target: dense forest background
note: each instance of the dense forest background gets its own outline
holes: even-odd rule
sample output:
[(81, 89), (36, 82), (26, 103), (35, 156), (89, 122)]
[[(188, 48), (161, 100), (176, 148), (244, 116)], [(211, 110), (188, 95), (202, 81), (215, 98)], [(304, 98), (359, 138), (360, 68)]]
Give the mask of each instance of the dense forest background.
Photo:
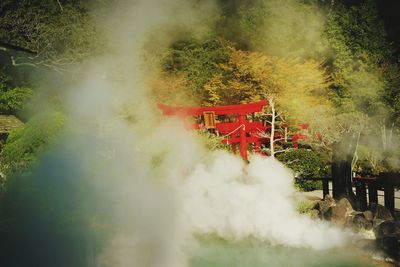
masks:
[[(354, 168), (360, 171), (374, 173), (387, 169), (397, 168), (397, 143), (398, 117), (400, 110), (398, 61), (400, 48), (397, 1), (285, 1), (281, 3), (274, 1), (221, 1), (216, 2), (217, 10), (201, 22), (201, 26), (178, 24), (164, 32), (154, 29), (143, 46), (143, 57), (152, 76), (149, 80), (153, 102), (186, 105), (212, 105), (245, 103), (260, 99), (269, 99), (279, 112), (277, 120), (294, 126), (303, 123), (311, 124), (307, 147), (312, 146), (312, 150), (291, 153), (318, 153), (322, 158), (329, 159), (332, 143), (338, 141), (342, 133), (352, 131), (359, 134), (361, 140)], [(114, 1), (2, 1), (0, 34), (1, 48), (0, 110), (2, 114), (14, 114), (27, 123), (25, 128), (14, 132), (2, 144), (1, 164), (3, 175), (31, 168), (38, 154), (56, 137), (68, 115), (63, 106), (63, 96), (82, 75), (82, 63), (111, 50), (106, 34), (109, 29), (99, 26), (112, 8)], [(170, 35), (167, 47), (159, 44)], [(274, 154), (266, 147), (267, 153)]]
[[(276, 125), (290, 125), (289, 132), (299, 131), (298, 124), (310, 124), (299, 149), (288, 149), (283, 145), (275, 150), (265, 146), (265, 153), (278, 158), (300, 176), (311, 177), (329, 176), (332, 148), (347, 132), (358, 135), (358, 148), (353, 161), (353, 169), (360, 173), (373, 175), (383, 171), (399, 170), (400, 166), (400, 61), (400, 5), (398, 1), (350, 0), (264, 0), (241, 1), (237, 0), (220, 0), (215, 3), (214, 11), (195, 24), (187, 23), (169, 25), (167, 29), (154, 28), (148, 34), (146, 40), (139, 49), (143, 62), (141, 69), (146, 75), (147, 92), (154, 107), (159, 102), (175, 105), (219, 105), (245, 103), (268, 98), (270, 105), (258, 119), (270, 118), (272, 107)], [(13, 237), (29, 224), (38, 225), (44, 223), (53, 231), (48, 235), (56, 235), (64, 241), (60, 246), (70, 249), (86, 229), (74, 229), (75, 236), (63, 237), (83, 215), (66, 207), (67, 217), (51, 217), (50, 221), (34, 220), (26, 210), (34, 211), (38, 214), (52, 214), (52, 210), (66, 203), (55, 203), (51, 206), (42, 205), (50, 195), (64, 193), (51, 191), (48, 184), (60, 182), (30, 178), (31, 174), (46, 155), (46, 151), (62, 136), (70, 116), (65, 96), (71, 94), (82, 78), (88, 62), (97, 56), (115, 52), (110, 33), (118, 24), (103, 25), (117, 0), (66, 1), (58, 0), (22, 1), (3, 0), (0, 4), (0, 114), (16, 116), (25, 123), (24, 127), (13, 131), (0, 142), (0, 173), (1, 177), (0, 248), (9, 258), (15, 258), (18, 237)], [(29, 243), (24, 249), (34, 251), (39, 263), (44, 248), (36, 248)], [(68, 256), (55, 254), (45, 260), (50, 262)], [(217, 136), (209, 135), (207, 142), (214, 144), (220, 141)], [(298, 184), (303, 189), (315, 188), (316, 184)], [(42, 185), (47, 190), (44, 195), (38, 193)], [(33, 241), (40, 233), (30, 233)], [(76, 247), (73, 251), (79, 254), (82, 248)], [(195, 1), (191, 4), (194, 8), (201, 3)], [(26, 205), (32, 205), (28, 210), (20, 207)], [(75, 267), (86, 263), (74, 262)], [(127, 117), (134, 123), (136, 118)], [(88, 227), (96, 222), (87, 222)], [(65, 232), (59, 233), (60, 226)], [(212, 147), (226, 148), (220, 145)]]

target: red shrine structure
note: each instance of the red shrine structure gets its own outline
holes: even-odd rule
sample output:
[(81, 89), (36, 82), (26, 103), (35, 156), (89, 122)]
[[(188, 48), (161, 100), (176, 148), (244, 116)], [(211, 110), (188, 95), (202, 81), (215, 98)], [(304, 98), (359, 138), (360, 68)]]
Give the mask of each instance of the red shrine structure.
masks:
[[(265, 125), (261, 122), (251, 121), (247, 120), (247, 115), (262, 111), (262, 108), (268, 104), (268, 100), (262, 100), (257, 102), (246, 104), (221, 106), (175, 107), (162, 104), (158, 104), (158, 107), (165, 116), (177, 116), (183, 119), (188, 128), (193, 129), (202, 129), (202, 128), (214, 130), (225, 137), (222, 141), (222, 143), (231, 145), (233, 153), (236, 153), (237, 145), (239, 145), (240, 154), (243, 159), (247, 161), (247, 152), (248, 144), (253, 145), (256, 153), (260, 153), (260, 148), (261, 142), (268, 142), (269, 138), (262, 134), (272, 127), (269, 125)], [(202, 122), (189, 125), (185, 118), (194, 116), (200, 117), (203, 116)], [(234, 121), (224, 122), (217, 122), (216, 117), (219, 115), (226, 115), (234, 118)], [(296, 133), (292, 139), (296, 139), (296, 141), (302, 137)], [(279, 133), (274, 133), (274, 137), (279, 137)]]

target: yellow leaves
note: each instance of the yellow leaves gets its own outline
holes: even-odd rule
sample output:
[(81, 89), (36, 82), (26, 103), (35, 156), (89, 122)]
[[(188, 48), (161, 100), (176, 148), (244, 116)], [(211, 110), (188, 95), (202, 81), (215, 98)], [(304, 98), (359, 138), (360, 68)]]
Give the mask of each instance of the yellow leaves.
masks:
[(328, 99), (328, 79), (324, 71), (321, 66), (321, 62), (311, 60), (303, 61), (297, 58), (282, 58), (270, 56), (259, 52), (253, 52), (237, 50), (231, 48), (229, 61), (224, 64), (220, 64), (220, 68), (226, 72), (225, 75), (220, 74), (212, 77), (204, 87), (209, 96), (209, 103), (214, 104), (234, 104), (253, 101), (264, 98), (274, 98), (277, 105), (281, 112), (289, 113), (293, 117), (311, 119), (309, 114), (315, 108), (321, 110), (323, 106), (330, 110), (330, 103)]
[(204, 86), (205, 91), (208, 93), (208, 99), (207, 104), (214, 105), (215, 105), (221, 101), (221, 98), (218, 92), (221, 88), (225, 87), (225, 86), (222, 81), (222, 77), (221, 75), (217, 75), (213, 77), (212, 77), (208, 83)]
[(195, 97), (193, 95), (190, 84), (187, 80), (184, 75), (169, 75), (162, 73), (159, 78), (153, 81), (151, 85), (151, 97), (155, 102), (159, 102), (171, 105), (193, 105), (198, 104)]
[(183, 105), (190, 105), (198, 99), (200, 105), (228, 105), (251, 102), (262, 99), (273, 99), (279, 113), (284, 114), (287, 119), (296, 123), (308, 123), (312, 125), (317, 116), (322, 120), (333, 113), (328, 94), (329, 79), (319, 61), (311, 60), (304, 60), (297, 58), (277, 57), (258, 52), (242, 51), (228, 46), (229, 57), (226, 62), (217, 64), (219, 71), (208, 79), (202, 87), (193, 89), (184, 76), (164, 75), (154, 86), (156, 94), (162, 102)]
[(222, 105), (237, 104), (241, 103), (250, 98), (252, 93), (251, 87), (248, 83), (243, 82), (239, 79), (231, 79), (227, 80), (221, 75), (216, 75), (210, 79), (208, 83), (203, 87), (208, 94), (208, 99), (207, 104), (214, 105)]

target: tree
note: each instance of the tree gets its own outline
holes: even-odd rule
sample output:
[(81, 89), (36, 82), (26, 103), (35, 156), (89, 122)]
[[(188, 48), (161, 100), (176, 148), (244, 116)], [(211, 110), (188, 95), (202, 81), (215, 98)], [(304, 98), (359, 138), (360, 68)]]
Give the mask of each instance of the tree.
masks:
[(325, 46), (322, 41), (321, 37), (324, 29), (324, 24), (325, 18), (319, 7), (315, 1), (281, 0), (270, 0), (268, 1), (256, 0), (247, 5), (243, 5), (239, 8), (238, 15), (240, 34), (242, 41), (247, 43), (249, 47), (253, 50), (266, 52), (271, 55), (285, 57), (320, 58), (325, 50)]
[[(368, 142), (360, 145), (368, 146), (375, 153), (387, 146), (388, 137), (395, 132), (393, 128), (397, 122), (397, 118), (395, 114), (399, 82), (398, 67), (392, 60), (394, 53), (394, 49), (387, 40), (386, 34), (383, 23), (378, 14), (375, 1), (369, 0), (357, 5), (353, 5), (348, 8), (340, 4), (336, 5), (329, 15), (325, 35), (332, 52), (331, 58), (327, 61), (329, 69), (332, 74), (332, 91), (336, 94), (332, 97), (337, 109), (336, 121), (340, 128), (336, 137), (331, 138), (332, 142), (340, 139), (340, 133), (355, 132), (369, 137), (359, 137), (359, 141)], [(374, 140), (381, 140), (385, 142), (377, 146), (370, 146), (378, 143)], [(355, 159), (359, 158), (356, 153)]]
[[(101, 43), (99, 29), (95, 27), (92, 15), (89, 11), (89, 6), (83, 1), (72, 1), (68, 4), (62, 5), (60, 1), (47, 0), (45, 1), (11, 1), (2, 1), (0, 5), (0, 40), (15, 45), (37, 52), (37, 56), (21, 56), (11, 55), (12, 64), (15, 66), (29, 66), (38, 67), (40, 66), (53, 69), (60, 72), (69, 70), (78, 62), (99, 51), (99, 43)], [(8, 49), (3, 47), (3, 51)]]
[(23, 128), (12, 131), (8, 137), (6, 142), (0, 155), (0, 163), (1, 171), (7, 175), (18, 172), (19, 173), (29, 172), (36, 162), (40, 154), (44, 152), (57, 138), (63, 128), (66, 118), (62, 113), (56, 112), (43, 112), (45, 113), (35, 115)]
[[(258, 118), (271, 125), (272, 129), (267, 133), (271, 143), (267, 153), (273, 156), (278, 152), (284, 151), (288, 147), (282, 146), (276, 151), (275, 146), (290, 141), (291, 130), (293, 127), (283, 127), (283, 125), (296, 125), (300, 123), (310, 123), (314, 126), (313, 116), (317, 111), (322, 118), (330, 115), (331, 109), (327, 90), (329, 82), (320, 62), (313, 60), (302, 60), (298, 58), (289, 58), (275, 57), (259, 52), (243, 51), (235, 48), (234, 44), (220, 39), (212, 39), (202, 43), (197, 41), (174, 44), (164, 60), (164, 70), (153, 87), (153, 94), (158, 101), (174, 104), (187, 105), (191, 103), (202, 105), (228, 105), (251, 102), (263, 99), (269, 99), (269, 108)], [(282, 137), (277, 138), (277, 134)]]
[(278, 151), (275, 150), (275, 145), (277, 141), (283, 141), (281, 137), (279, 140), (275, 140), (276, 133), (282, 124), (296, 125), (300, 123), (310, 123), (311, 127), (318, 126), (313, 119), (315, 112), (319, 113), (322, 118), (331, 114), (331, 106), (328, 97), (328, 93), (327, 89), (329, 84), (320, 63), (312, 60), (304, 61), (294, 58), (280, 58), (271, 56), (258, 52), (247, 52), (231, 48), (230, 57), (228, 63), (218, 65), (225, 71), (225, 75), (218, 74), (211, 78), (208, 83), (204, 86), (209, 96), (208, 103), (214, 105), (235, 104), (249, 102), (261, 99), (268, 99), (269, 103), (269, 111), (265, 112), (262, 119), (267, 123), (271, 125), (271, 130), (269, 133), (270, 145), (268, 153), (273, 157)]
[[(177, 41), (173, 44), (164, 57), (162, 61), (162, 67), (161, 80), (170, 81), (174, 78), (176, 82), (181, 81), (177, 84), (182, 84), (183, 79), (186, 88), (181, 88), (185, 91), (185, 95), (190, 97), (193, 101), (202, 104), (206, 102), (209, 97), (204, 89), (204, 85), (208, 82), (210, 78), (216, 75), (224, 73), (224, 70), (219, 67), (219, 65), (228, 61), (230, 53), (229, 47), (232, 43), (217, 37), (204, 40), (190, 39)], [(173, 84), (166, 84), (163, 91), (176, 91)], [(159, 89), (153, 93), (158, 94)], [(183, 99), (187, 101), (188, 97)]]
[(2, 71), (0, 71), (0, 114), (16, 114), (24, 109), (26, 105), (33, 95), (33, 89), (26, 87), (10, 87), (9, 81), (11, 81), (11, 77), (6, 74)]
[(5, 114), (14, 114), (24, 109), (24, 107), (28, 100), (32, 97), (33, 93), (32, 89), (28, 88), (24, 88), (18, 87), (5, 91), (1, 91), (0, 89), (0, 113)]
[(279, 154), (277, 158), (281, 161), (293, 171), (296, 178), (295, 183), (298, 188), (305, 191), (309, 191), (322, 188), (321, 181), (308, 181), (301, 178), (322, 178), (327, 177), (330, 171), (328, 162), (330, 161), (323, 155), (319, 154), (312, 150), (301, 148), (300, 149), (289, 151), (286, 153)]
[(358, 6), (353, 6), (347, 9), (342, 5), (338, 5), (334, 11), (329, 16), (325, 33), (326, 38), (333, 52), (333, 56), (330, 61), (333, 75), (333, 88), (339, 98), (337, 102), (339, 107), (343, 104), (344, 108), (349, 110), (351, 104), (353, 106), (351, 111), (360, 111), (370, 116), (380, 115), (384, 108), (383, 96), (385, 85), (384, 68), (386, 68), (394, 51), (387, 41), (384, 26), (377, 13), (374, 0), (370, 0)]

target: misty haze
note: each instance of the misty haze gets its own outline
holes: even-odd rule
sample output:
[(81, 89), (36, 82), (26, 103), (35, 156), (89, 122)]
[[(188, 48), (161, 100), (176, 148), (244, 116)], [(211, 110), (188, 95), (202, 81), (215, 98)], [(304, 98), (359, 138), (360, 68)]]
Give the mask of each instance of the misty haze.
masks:
[(400, 40), (400, 3), (395, 0), (380, 1), (374, 0), (167, 0), (64, 0), (22, 1), (4, 0), (0, 2), (0, 267), (180, 267), (285, 266), (398, 266), (400, 262)]

